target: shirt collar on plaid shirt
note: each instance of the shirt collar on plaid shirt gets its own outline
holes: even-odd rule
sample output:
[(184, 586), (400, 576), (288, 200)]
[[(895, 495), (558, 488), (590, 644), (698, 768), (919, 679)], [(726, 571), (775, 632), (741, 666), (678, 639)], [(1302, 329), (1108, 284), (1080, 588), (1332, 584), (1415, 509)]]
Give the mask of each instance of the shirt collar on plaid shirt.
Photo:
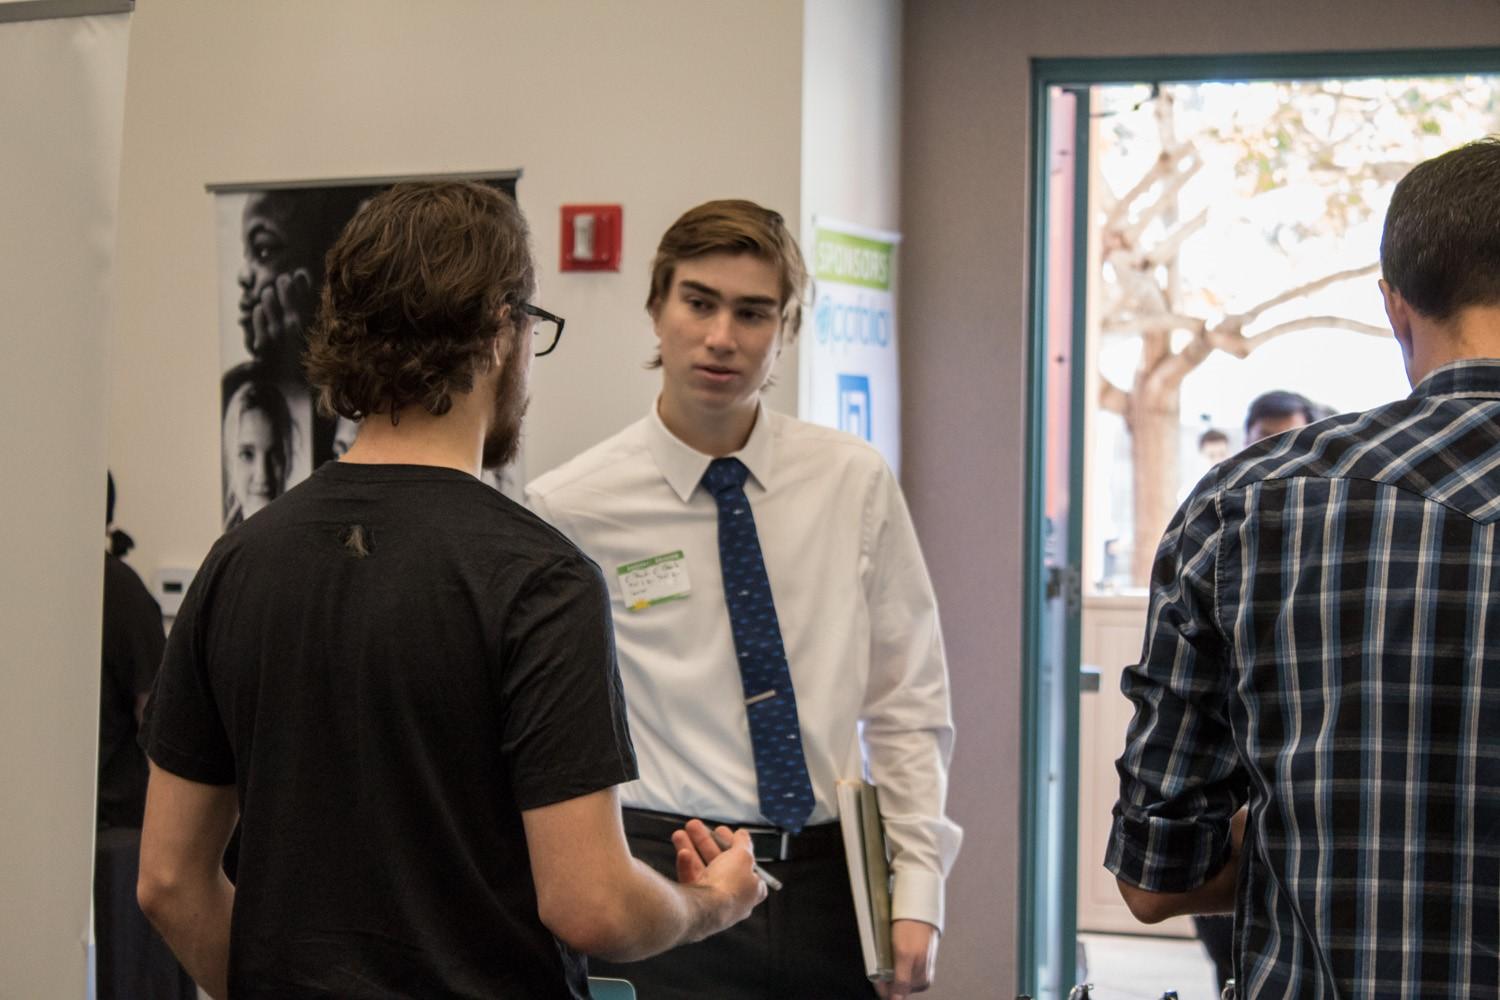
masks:
[(1480, 358), (1454, 361), (1433, 370), (1412, 389), (1411, 398), (1428, 398), (1446, 396), (1471, 396), (1500, 398), (1500, 359)]

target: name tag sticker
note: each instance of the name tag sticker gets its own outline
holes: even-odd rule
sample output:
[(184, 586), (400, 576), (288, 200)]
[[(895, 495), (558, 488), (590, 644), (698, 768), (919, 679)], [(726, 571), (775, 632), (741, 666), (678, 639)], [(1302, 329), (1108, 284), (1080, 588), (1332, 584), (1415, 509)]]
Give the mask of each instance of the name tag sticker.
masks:
[(617, 569), (622, 596), (626, 608), (631, 611), (641, 611), (656, 605), (689, 597), (690, 586), (684, 553), (680, 550), (623, 565)]

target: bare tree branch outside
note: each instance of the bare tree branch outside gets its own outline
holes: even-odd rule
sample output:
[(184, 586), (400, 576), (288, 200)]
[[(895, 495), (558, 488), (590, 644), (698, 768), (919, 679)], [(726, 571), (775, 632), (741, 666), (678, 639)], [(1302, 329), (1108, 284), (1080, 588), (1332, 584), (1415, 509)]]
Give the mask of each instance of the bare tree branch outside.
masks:
[(1280, 337), (1323, 337), (1333, 330), (1389, 338), (1378, 313), (1349, 303), (1377, 301), (1379, 223), (1395, 183), (1414, 163), (1468, 140), (1500, 130), (1500, 92), (1493, 78), (1469, 78), (1196, 84), (1100, 89), (1094, 103), (1092, 200), (1097, 246), (1095, 334), (1102, 344), (1128, 342), (1138, 355), (1126, 377), (1100, 369), (1097, 409), (1124, 417), (1130, 441), (1130, 585), (1146, 585), (1155, 542), (1165, 528), (1184, 488), (1179, 458), (1184, 425), (1180, 404), (1184, 381), (1217, 352), (1240, 360)]

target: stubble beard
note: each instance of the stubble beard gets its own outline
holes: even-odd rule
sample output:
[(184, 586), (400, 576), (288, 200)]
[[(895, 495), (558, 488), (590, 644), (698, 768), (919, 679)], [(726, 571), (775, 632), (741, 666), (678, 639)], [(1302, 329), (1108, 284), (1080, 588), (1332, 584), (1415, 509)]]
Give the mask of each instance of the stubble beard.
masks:
[(513, 461), (519, 452), (524, 418), (530, 401), (522, 381), (520, 364), (506, 363), (496, 383), (493, 420), (483, 445), (482, 464), (485, 469), (499, 469)]

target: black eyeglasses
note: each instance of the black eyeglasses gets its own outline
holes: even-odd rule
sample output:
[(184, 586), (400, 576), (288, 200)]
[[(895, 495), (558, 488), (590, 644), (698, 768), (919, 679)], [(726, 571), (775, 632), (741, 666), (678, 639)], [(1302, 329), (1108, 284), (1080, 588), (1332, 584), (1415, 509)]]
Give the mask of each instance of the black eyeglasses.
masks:
[(520, 307), (522, 312), (534, 318), (536, 322), (533, 327), (533, 357), (539, 357), (551, 353), (559, 343), (565, 323), (563, 318), (529, 303), (522, 303)]

